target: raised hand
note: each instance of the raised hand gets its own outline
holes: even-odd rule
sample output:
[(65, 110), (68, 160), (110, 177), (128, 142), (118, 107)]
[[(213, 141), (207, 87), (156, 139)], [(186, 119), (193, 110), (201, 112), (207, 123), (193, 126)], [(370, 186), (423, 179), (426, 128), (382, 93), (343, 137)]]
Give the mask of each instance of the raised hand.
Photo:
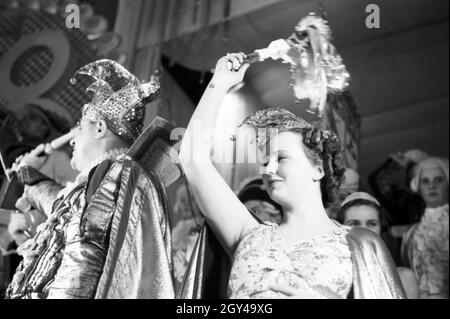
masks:
[(235, 53), (229, 54), (219, 59), (216, 65), (213, 78), (210, 82), (226, 90), (228, 90), (235, 85), (241, 82), (247, 69), (249, 66), (249, 64), (244, 62), (245, 54), (241, 52), (242, 53)]
[(13, 170), (25, 166), (30, 166), (38, 170), (42, 168), (45, 163), (47, 159), (47, 156), (38, 156), (38, 154), (40, 154), (44, 152), (46, 145), (44, 144), (39, 144), (35, 149), (30, 152), (25, 154), (18, 157), (13, 165)]

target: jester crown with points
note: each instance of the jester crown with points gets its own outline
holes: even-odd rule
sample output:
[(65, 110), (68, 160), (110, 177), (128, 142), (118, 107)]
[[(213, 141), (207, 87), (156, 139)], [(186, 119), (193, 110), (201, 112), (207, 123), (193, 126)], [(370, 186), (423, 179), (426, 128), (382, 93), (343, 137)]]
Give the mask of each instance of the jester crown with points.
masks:
[(131, 145), (139, 136), (142, 132), (145, 115), (145, 110), (146, 104), (157, 97), (160, 87), (158, 76), (152, 76), (150, 82), (143, 83), (120, 64), (114, 61), (106, 59), (102, 59), (88, 64), (78, 70), (70, 81), (73, 85), (76, 81), (75, 76), (82, 74), (90, 76), (96, 80), (85, 90), (94, 94), (91, 101), (83, 106), (82, 115), (82, 119), (93, 121), (104, 120), (107, 124), (108, 128)]

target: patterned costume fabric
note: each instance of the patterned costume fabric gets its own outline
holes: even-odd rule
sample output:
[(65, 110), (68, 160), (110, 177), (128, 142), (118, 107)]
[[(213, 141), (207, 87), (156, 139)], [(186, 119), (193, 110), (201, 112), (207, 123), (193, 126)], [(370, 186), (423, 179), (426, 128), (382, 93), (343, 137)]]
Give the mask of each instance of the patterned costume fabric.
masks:
[(345, 238), (346, 226), (338, 226), (333, 232), (295, 243), (288, 243), (282, 238), (277, 229), (278, 225), (270, 222), (266, 222), (250, 230), (241, 240), (234, 257), (228, 289), (230, 298), (280, 298), (282, 295), (268, 289), (269, 285), (287, 286), (297, 289), (303, 298), (345, 298), (349, 292), (352, 284), (352, 268), (351, 253)]
[[(26, 186), (24, 195), (31, 204), (42, 212), (49, 216), (46, 222), (38, 226), (36, 235), (33, 239), (29, 240), (19, 247), (18, 252), (24, 258), (19, 266), (7, 291), (7, 298), (46, 298), (49, 294), (49, 284), (53, 279), (61, 263), (66, 239), (64, 233), (69, 225), (71, 220), (75, 221), (76, 218), (72, 219), (72, 215), (76, 212), (80, 212), (77, 217), (80, 218), (81, 209), (85, 203), (83, 193), (87, 179), (84, 179), (68, 194), (60, 199), (56, 209), (52, 210), (51, 205), (55, 202), (57, 195), (63, 188), (55, 182), (48, 180), (41, 181), (32, 186)], [(32, 170), (30, 167), (26, 167), (21, 170), (21, 175), (25, 175), (23, 171)], [(68, 239), (76, 242), (73, 237)]]
[(426, 208), (425, 212), (420, 221), (412, 226), (403, 236), (402, 249), (405, 261), (413, 270), (418, 281), (419, 287), (419, 297), (422, 298), (438, 297), (443, 298), (449, 298), (449, 204), (435, 208)]
[[(162, 184), (154, 175), (145, 173), (139, 165), (128, 157), (120, 155), (112, 163), (108, 160), (104, 161), (88, 174), (78, 177), (76, 182), (63, 189), (56, 187), (54, 182), (46, 180), (27, 187), (26, 194), (36, 207), (51, 211), (50, 216), (46, 222), (40, 226), (36, 236), (19, 247), (19, 251), (24, 257), (7, 291), (7, 298), (170, 298), (174, 296), (172, 280), (171, 250), (170, 233), (166, 213), (167, 207)], [(87, 186), (96, 181), (97, 172), (108, 172), (104, 175), (99, 173), (101, 184), (93, 191)], [(50, 205), (57, 196), (58, 199), (52, 209)], [(86, 200), (92, 191), (91, 201)]]
[[(273, 255), (283, 260), (285, 268), (286, 278), (280, 271), (280, 265), (274, 264), (275, 258), (270, 262), (269, 266), (274, 269), (272, 277), (263, 281), (278, 280), (287, 284), (292, 280), (306, 289), (309, 295), (307, 298), (335, 298), (342, 297), (358, 299), (402, 299), (406, 297), (401, 281), (394, 263), (385, 245), (379, 236), (369, 230), (358, 228), (344, 228), (341, 233), (329, 234), (330, 238), (339, 238), (344, 235), (350, 254), (352, 274), (351, 290), (344, 296), (348, 283), (348, 265), (346, 259), (346, 249), (341, 241), (332, 244), (328, 247), (339, 247), (339, 252), (333, 254), (329, 261), (333, 258), (341, 262), (338, 266), (344, 270), (343, 274), (327, 276), (333, 283), (330, 287), (323, 286), (323, 279), (316, 282), (300, 277), (297, 271), (291, 272), (301, 261), (295, 259), (300, 258), (303, 249), (299, 249), (300, 254), (295, 254), (294, 250), (289, 250), (279, 237), (274, 226), (264, 225), (249, 233), (247, 240), (251, 238), (252, 232), (257, 233), (263, 232), (277, 239), (275, 243), (270, 245), (276, 248), (271, 254), (267, 253), (270, 249), (264, 248), (267, 256)], [(257, 273), (266, 271), (255, 263), (249, 262), (246, 266), (242, 258), (240, 268), (244, 270), (244, 278), (235, 278), (229, 275), (229, 267), (220, 267), (229, 263), (227, 256), (220, 244), (206, 225), (202, 231), (191, 258), (191, 262), (185, 277), (183, 288), (178, 294), (181, 298), (208, 298), (220, 296), (229, 296), (250, 297), (249, 291), (255, 292), (258, 284), (253, 281), (258, 275)], [(310, 250), (306, 240), (304, 252), (310, 262), (310, 256), (314, 256), (314, 251), (318, 252), (316, 264), (320, 264), (321, 260), (327, 263), (327, 257), (320, 256), (320, 252), (327, 251), (325, 247), (315, 247), (315, 250)], [(249, 282), (252, 286), (245, 287), (247, 269), (251, 270), (253, 275)], [(267, 298), (278, 298), (280, 296), (266, 295), (267, 291), (252, 296)], [(231, 279), (229, 293), (226, 295), (227, 279)], [(257, 245), (250, 242), (246, 246), (250, 248)], [(316, 240), (327, 242), (326, 236)], [(315, 271), (309, 270), (313, 275)], [(253, 249), (248, 249), (249, 254)], [(238, 293), (242, 289), (243, 294)]]

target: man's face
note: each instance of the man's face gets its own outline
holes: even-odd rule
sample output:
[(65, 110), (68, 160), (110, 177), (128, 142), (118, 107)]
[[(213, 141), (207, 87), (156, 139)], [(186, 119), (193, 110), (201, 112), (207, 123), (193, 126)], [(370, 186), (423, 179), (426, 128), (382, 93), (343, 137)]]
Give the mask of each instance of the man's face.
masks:
[(81, 172), (94, 160), (97, 153), (95, 152), (96, 140), (94, 139), (96, 127), (95, 123), (82, 119), (79, 126), (75, 136), (70, 142), (70, 143), (73, 148), (73, 153), (71, 161), (71, 164), (74, 169)]

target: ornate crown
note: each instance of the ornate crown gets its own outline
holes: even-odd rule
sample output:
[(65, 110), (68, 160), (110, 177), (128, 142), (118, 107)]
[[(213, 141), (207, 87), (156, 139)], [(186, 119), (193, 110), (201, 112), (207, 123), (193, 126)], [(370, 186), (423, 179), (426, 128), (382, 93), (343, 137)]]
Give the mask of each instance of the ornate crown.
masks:
[(93, 93), (92, 101), (83, 106), (82, 117), (84, 119), (95, 121), (102, 119), (107, 123), (109, 129), (131, 144), (137, 139), (142, 132), (145, 115), (145, 108), (146, 104), (156, 97), (159, 92), (160, 85), (157, 76), (152, 76), (151, 81), (147, 83), (143, 83), (120, 64), (114, 61), (106, 59), (102, 59), (88, 64), (78, 70), (71, 80), (72, 85), (76, 82), (75, 77), (80, 74), (92, 76), (95, 80), (86, 90)]
[(258, 145), (264, 145), (270, 137), (279, 132), (295, 129), (310, 131), (314, 129), (320, 131), (321, 137), (326, 139), (333, 138), (337, 138), (337, 136), (331, 131), (321, 129), (307, 122), (300, 117), (285, 109), (280, 107), (274, 108), (267, 108), (256, 112), (244, 119), (242, 123), (239, 126), (241, 127), (247, 125), (257, 130), (257, 135), (256, 137)]
[(267, 108), (256, 112), (244, 119), (240, 126), (247, 125), (257, 130), (257, 141), (259, 145), (264, 145), (268, 138), (279, 131), (296, 128), (311, 128), (312, 126), (301, 118), (289, 111), (280, 107), (275, 108)]

